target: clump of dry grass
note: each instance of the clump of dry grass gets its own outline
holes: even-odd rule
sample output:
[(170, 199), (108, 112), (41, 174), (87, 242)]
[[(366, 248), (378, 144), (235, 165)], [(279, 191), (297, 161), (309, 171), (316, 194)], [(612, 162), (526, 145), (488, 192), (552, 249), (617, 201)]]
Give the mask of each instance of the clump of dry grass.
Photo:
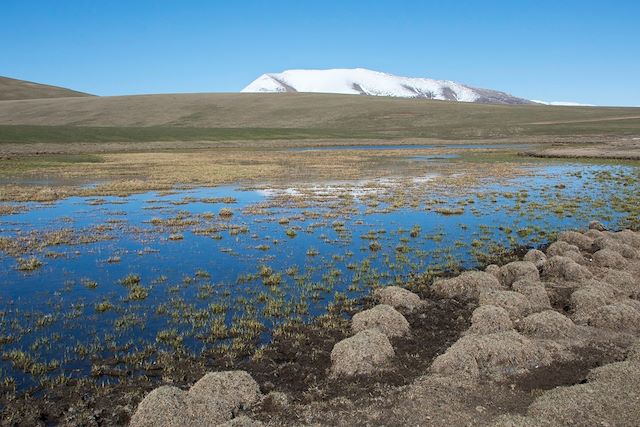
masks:
[(380, 303), (389, 305), (402, 312), (412, 312), (428, 305), (425, 301), (421, 300), (418, 295), (406, 289), (396, 286), (389, 286), (383, 288), (377, 289), (374, 294)]
[(524, 318), (518, 325), (519, 330), (526, 335), (546, 339), (569, 338), (576, 330), (573, 322), (567, 317), (553, 310), (548, 310), (542, 312), (533, 314)]
[(596, 327), (614, 330), (623, 332), (640, 333), (640, 312), (629, 305), (622, 303), (613, 304), (602, 306), (596, 309), (592, 315), (589, 324)]
[(640, 257), (639, 252), (635, 247), (625, 243), (620, 238), (616, 239), (612, 237), (607, 237), (596, 239), (593, 244), (594, 248), (599, 250), (604, 249), (608, 249), (617, 252), (625, 258), (632, 259)]
[(565, 231), (560, 233), (558, 237), (558, 241), (563, 241), (568, 243), (577, 247), (583, 251), (590, 251), (594, 242), (592, 238), (581, 233), (573, 231)]
[(610, 249), (605, 249), (597, 250), (593, 255), (593, 261), (595, 265), (602, 267), (619, 268), (623, 268), (626, 264), (626, 259), (620, 254)]
[[(150, 392), (140, 404), (131, 419), (130, 426), (135, 427), (143, 427), (161, 425), (220, 425), (225, 424), (241, 409), (249, 409), (260, 400), (262, 396), (259, 386), (246, 371), (227, 371), (225, 372), (210, 372), (199, 380), (187, 391), (171, 386), (162, 386)], [(247, 425), (252, 424), (249, 419)]]
[(408, 335), (410, 332), (410, 328), (409, 324), (403, 315), (389, 305), (381, 304), (370, 309), (360, 312), (353, 316), (352, 323), (352, 332), (357, 333), (364, 330), (373, 328), (378, 330), (390, 338)]
[(594, 284), (582, 287), (573, 293), (570, 298), (570, 303), (573, 310), (573, 318), (575, 322), (583, 323), (587, 321), (595, 310), (601, 307), (609, 304), (615, 301), (616, 297), (615, 291), (609, 284), (604, 283), (600, 284)]
[(377, 370), (383, 369), (396, 354), (386, 335), (376, 329), (368, 329), (360, 332), (354, 336), (343, 340), (337, 343), (334, 347), (331, 353), (331, 362), (332, 360), (331, 373), (332, 376), (348, 376), (360, 374), (367, 374)]
[(432, 286), (432, 288), (437, 294), (448, 297), (478, 298), (481, 292), (489, 290), (499, 290), (503, 288), (498, 279), (493, 275), (485, 272), (475, 271), (467, 271), (454, 278), (441, 280), (436, 280)]
[(514, 331), (508, 331), (485, 335), (469, 334), (460, 339), (443, 354), (436, 358), (431, 367), (431, 371), (438, 374), (475, 378), (486, 378), (494, 380), (503, 380), (507, 377), (524, 373), (533, 368), (546, 365), (553, 361), (550, 353), (534, 342)]
[(472, 316), (472, 324), (466, 333), (479, 334), (489, 334), (511, 330), (513, 329), (513, 323), (510, 318), (508, 312), (503, 308), (490, 305), (484, 305), (474, 309)]
[(539, 278), (539, 273), (537, 267), (533, 262), (525, 261), (515, 261), (502, 266), (500, 269), (501, 282), (506, 286), (510, 286), (515, 282), (519, 280), (524, 280), (537, 281)]
[(550, 258), (554, 256), (566, 256), (566, 252), (574, 252), (579, 254), (580, 252), (579, 248), (576, 246), (564, 241), (556, 241), (549, 246), (546, 251), (546, 256)]
[(488, 290), (481, 293), (479, 299), (480, 305), (490, 305), (500, 307), (506, 310), (512, 320), (517, 320), (528, 315), (531, 311), (531, 305), (527, 298), (522, 294), (514, 291), (494, 290)]
[(585, 267), (577, 263), (572, 259), (565, 256), (551, 256), (543, 266), (543, 277), (550, 278), (558, 278), (571, 281), (581, 281), (592, 277), (592, 273)]
[(533, 249), (528, 251), (525, 255), (523, 259), (525, 261), (533, 262), (534, 263), (536, 267), (542, 267), (542, 266), (547, 259), (547, 256), (542, 251), (535, 249)]

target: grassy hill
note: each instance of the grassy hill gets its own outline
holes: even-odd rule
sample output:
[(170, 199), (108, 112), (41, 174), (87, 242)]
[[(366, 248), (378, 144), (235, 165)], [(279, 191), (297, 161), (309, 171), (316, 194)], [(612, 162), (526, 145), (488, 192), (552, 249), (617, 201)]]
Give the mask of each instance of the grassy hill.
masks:
[(9, 100), (35, 99), (50, 98), (75, 97), (84, 97), (92, 95), (60, 87), (37, 83), (0, 76), (0, 101)]
[(407, 138), (469, 139), (554, 135), (601, 135), (640, 135), (640, 108), (606, 107), (565, 107), (534, 105), (492, 105), (409, 99), (343, 95), (293, 93), (289, 94), (184, 94), (25, 100), (0, 102), (0, 142), (115, 142), (138, 141), (202, 141), (280, 139)]

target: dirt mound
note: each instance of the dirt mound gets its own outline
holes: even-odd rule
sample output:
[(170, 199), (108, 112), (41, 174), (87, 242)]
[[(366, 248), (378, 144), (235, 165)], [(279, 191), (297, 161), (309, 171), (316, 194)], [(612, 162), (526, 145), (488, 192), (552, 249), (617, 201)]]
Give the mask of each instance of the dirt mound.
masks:
[(620, 240), (613, 237), (605, 237), (594, 240), (594, 248), (598, 250), (607, 249), (617, 252), (625, 258), (630, 259), (635, 259), (639, 257), (639, 251), (634, 247), (620, 241)]
[(380, 304), (387, 304), (402, 312), (409, 313), (426, 306), (427, 305), (426, 301), (421, 300), (417, 294), (403, 288), (396, 286), (390, 286), (388, 287), (380, 288), (375, 291), (374, 295)]
[(357, 333), (369, 329), (377, 329), (388, 337), (396, 337), (405, 336), (410, 333), (410, 327), (405, 317), (391, 306), (385, 304), (381, 304), (369, 309), (355, 314), (352, 319), (352, 332)]
[(596, 251), (593, 255), (594, 264), (600, 267), (615, 268), (623, 268), (626, 264), (626, 259), (617, 252), (607, 248)]
[(526, 297), (530, 304), (531, 311), (536, 312), (546, 310), (551, 308), (550, 300), (543, 283), (535, 281), (525, 280), (519, 280), (512, 284), (513, 291), (523, 294)]
[(545, 339), (550, 339), (567, 338), (573, 335), (576, 330), (575, 324), (567, 317), (553, 310), (547, 310), (542, 312), (533, 314), (524, 318), (517, 326), (519, 331), (528, 336)]
[(536, 266), (538, 268), (542, 267), (542, 266), (547, 259), (547, 256), (541, 251), (536, 249), (532, 249), (527, 252), (523, 258), (524, 261), (533, 262)]
[(512, 291), (486, 291), (480, 294), (479, 302), (481, 306), (484, 305), (490, 305), (503, 308), (509, 315), (512, 320), (517, 320), (528, 315), (531, 311), (531, 305), (525, 296), (520, 293)]
[(569, 258), (562, 256), (552, 256), (543, 266), (543, 277), (548, 278), (558, 278), (570, 281), (579, 281), (591, 278), (592, 274), (588, 269)]
[(640, 250), (640, 232), (634, 232), (630, 230), (623, 230), (618, 232), (609, 234), (612, 238), (620, 242)]
[(472, 315), (471, 326), (467, 332), (474, 334), (490, 334), (498, 332), (508, 331), (513, 329), (513, 323), (510, 318), (508, 312), (503, 308), (491, 305), (482, 305), (474, 310)]
[[(181, 427), (195, 421), (190, 415), (187, 402), (187, 393), (176, 387), (168, 386), (162, 386), (150, 392), (140, 404), (131, 419), (129, 425), (132, 427), (154, 427), (158, 426), (175, 427)], [(216, 422), (221, 422), (226, 421), (222, 419)]]
[(590, 229), (584, 233), (585, 235), (595, 240), (595, 239), (603, 237), (607, 236), (606, 235), (603, 231), (605, 230)]
[(579, 248), (580, 250), (590, 252), (593, 244), (593, 239), (581, 233), (573, 231), (566, 231), (561, 233), (560, 233), (557, 240), (566, 242)]
[(524, 373), (532, 368), (551, 363), (551, 354), (531, 340), (514, 331), (507, 331), (485, 335), (466, 335), (449, 348), (446, 353), (436, 358), (431, 367), (431, 371), (437, 374), (469, 377), (474, 378), (484, 378), (501, 381), (510, 376)]
[(331, 376), (350, 376), (354, 375), (367, 374), (385, 367), (385, 366), (395, 354), (394, 350), (386, 335), (376, 329), (368, 329), (358, 333), (352, 337), (348, 338), (336, 343), (331, 353)]
[(604, 284), (602, 286), (596, 285), (592, 285), (586, 286), (575, 291), (570, 298), (570, 302), (573, 312), (573, 320), (579, 323), (586, 323), (590, 319), (593, 312), (597, 309), (613, 302), (616, 298), (615, 291)]
[(547, 257), (560, 256), (564, 256), (568, 252), (573, 252), (580, 253), (580, 249), (576, 246), (563, 241), (556, 241), (549, 246), (546, 251)]
[(255, 404), (261, 397), (260, 389), (256, 381), (252, 378), (250, 374), (244, 371), (226, 371), (224, 372), (212, 372), (207, 374), (194, 384), (189, 390), (189, 394), (193, 396), (200, 396), (204, 397), (208, 400), (215, 400), (223, 405), (224, 408), (228, 408), (229, 413), (237, 411), (239, 409), (248, 408)]
[(209, 372), (186, 392), (171, 386), (162, 386), (150, 392), (140, 404), (130, 421), (130, 425), (135, 427), (150, 426), (217, 425), (232, 419), (233, 415), (240, 409), (249, 408), (260, 400), (261, 394), (258, 385), (249, 374), (243, 371)]
[(454, 298), (458, 297), (467, 298), (478, 298), (481, 292), (488, 290), (494, 290), (503, 289), (503, 287), (495, 276), (486, 272), (474, 271), (467, 271), (454, 278), (437, 280), (433, 283), (432, 288), (435, 293), (444, 297)]
[(635, 334), (640, 333), (640, 312), (630, 305), (622, 303), (613, 304), (602, 306), (595, 310), (591, 316), (589, 324), (594, 327)]
[(189, 393), (187, 397), (187, 407), (182, 411), (187, 414), (190, 423), (182, 425), (192, 425), (215, 426), (230, 420), (233, 418), (233, 412), (223, 403), (204, 395), (193, 394)]
[(609, 284), (614, 288), (618, 290), (626, 296), (636, 298), (640, 297), (640, 275), (633, 276), (630, 272), (611, 269), (607, 269), (604, 273), (598, 276), (598, 279)]
[(506, 286), (511, 286), (516, 280), (524, 280), (539, 281), (539, 272), (536, 266), (533, 262), (525, 261), (515, 261), (505, 265), (500, 268), (501, 281)]

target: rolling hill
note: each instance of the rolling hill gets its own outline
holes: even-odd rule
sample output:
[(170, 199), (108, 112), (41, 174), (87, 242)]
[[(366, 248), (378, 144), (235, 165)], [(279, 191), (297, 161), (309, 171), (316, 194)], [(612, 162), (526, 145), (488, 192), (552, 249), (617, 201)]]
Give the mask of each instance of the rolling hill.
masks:
[(384, 97), (299, 93), (270, 94), (238, 93), (232, 94), (187, 94), (92, 97), (7, 101), (0, 102), (0, 142), (208, 141), (239, 140), (375, 138), (379, 139), (406, 138), (473, 139), (547, 135), (596, 136), (619, 135), (640, 135), (640, 109), (621, 107), (567, 107), (536, 105), (498, 105)]
[(86, 93), (80, 92), (65, 88), (21, 80), (0, 76), (0, 101), (9, 100), (35, 99), (52, 98), (82, 97), (93, 96)]

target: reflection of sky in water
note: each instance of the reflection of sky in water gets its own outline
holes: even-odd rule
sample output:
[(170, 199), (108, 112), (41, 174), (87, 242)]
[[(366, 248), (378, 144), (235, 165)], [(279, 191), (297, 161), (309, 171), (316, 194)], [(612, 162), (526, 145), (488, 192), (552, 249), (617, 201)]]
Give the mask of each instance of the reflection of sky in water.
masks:
[[(168, 323), (168, 316), (155, 313), (158, 305), (178, 296), (200, 308), (219, 302), (230, 302), (226, 318), (229, 324), (235, 314), (233, 300), (241, 294), (260, 307), (255, 295), (269, 291), (260, 279), (247, 283), (237, 283), (238, 276), (257, 272), (259, 265), (267, 265), (279, 272), (296, 265), (308, 282), (325, 283), (327, 271), (340, 270), (335, 286), (308, 305), (311, 316), (323, 313), (337, 290), (356, 297), (365, 292), (366, 286), (350, 293), (349, 286), (359, 273), (346, 267), (370, 259), (370, 271), (387, 272), (380, 282), (390, 283), (426, 269), (431, 264), (445, 261), (443, 257), (436, 259), (438, 249), (447, 249), (468, 268), (473, 266), (470, 241), (484, 237), (483, 230), (487, 225), (495, 242), (507, 243), (507, 238), (497, 227), (519, 228), (531, 225), (550, 231), (565, 228), (585, 227), (594, 212), (581, 208), (577, 217), (561, 217), (545, 212), (511, 211), (517, 198), (505, 197), (504, 192), (528, 191), (527, 203), (542, 201), (541, 193), (559, 192), (568, 198), (582, 197), (611, 198), (618, 192), (614, 184), (594, 181), (593, 174), (603, 170), (629, 172), (629, 167), (559, 165), (536, 169), (539, 173), (510, 180), (506, 183), (484, 185), (480, 192), (495, 193), (496, 203), (489, 197), (476, 197), (474, 193), (451, 196), (448, 206), (455, 206), (455, 201), (473, 199), (461, 215), (448, 216), (425, 210), (423, 202), (418, 208), (403, 208), (389, 212), (368, 213), (366, 197), (378, 191), (392, 191), (394, 180), (383, 180), (377, 189), (370, 181), (307, 186), (302, 190), (298, 188), (244, 191), (229, 187), (189, 190), (167, 195), (152, 192), (124, 197), (103, 197), (105, 204), (89, 205), (90, 199), (74, 197), (50, 204), (26, 204), (32, 209), (17, 214), (0, 217), (0, 237), (33, 230), (54, 230), (72, 227), (81, 230), (119, 220), (108, 233), (115, 239), (75, 247), (53, 246), (44, 250), (66, 254), (60, 259), (37, 254), (45, 265), (30, 274), (17, 271), (15, 258), (0, 254), (1, 335), (12, 335), (11, 319), (30, 325), (35, 321), (29, 314), (61, 313), (50, 327), (26, 334), (19, 342), (3, 345), (3, 351), (13, 348), (27, 349), (39, 337), (57, 331), (63, 335), (60, 340), (37, 352), (43, 360), (64, 359), (66, 347), (114, 334), (117, 342), (153, 343), (159, 329), (186, 327)], [(180, 212), (193, 214), (214, 213), (216, 218), (203, 221), (205, 225), (230, 224), (247, 226), (248, 232), (235, 235), (222, 230), (220, 240), (190, 232), (191, 227), (179, 231), (185, 239), (172, 242), (166, 238), (174, 231), (167, 229), (155, 233), (150, 218), (171, 218)], [(346, 194), (354, 199), (347, 214), (330, 204), (311, 208), (281, 203), (270, 204), (263, 213), (243, 213), (244, 209), (283, 194), (294, 196), (303, 194), (338, 199)], [(151, 289), (145, 301), (126, 302), (127, 289), (117, 282), (128, 274), (140, 274), (143, 285)], [(144, 327), (135, 327), (120, 334), (114, 332), (113, 321), (126, 312), (144, 317)], [(287, 299), (297, 300), (311, 291), (297, 285), (293, 279), (283, 273), (283, 282), (278, 288)], [(173, 206), (184, 197), (201, 198), (233, 197), (238, 201), (234, 204), (193, 202)], [(383, 249), (373, 254), (368, 248), (370, 241), (360, 237), (376, 230), (386, 230), (378, 239)], [(94, 304), (107, 298), (124, 312), (95, 313)], [(193, 277), (199, 269), (210, 273), (211, 279), (199, 279), (188, 285), (182, 284), (185, 276)], [(206, 283), (213, 285), (213, 295), (207, 299), (197, 299), (200, 286)], [(223, 207), (233, 208), (234, 216), (228, 220), (221, 220), (216, 214)], [(400, 238), (406, 238), (413, 251), (399, 256), (396, 248), (403, 243)], [(206, 345), (191, 337), (184, 342), (197, 352)], [(0, 361), (1, 371), (20, 378), (7, 361)], [(98, 289), (88, 289), (79, 282), (84, 277), (98, 282)], [(599, 212), (618, 220), (620, 216), (606, 204)], [(413, 184), (428, 187), (434, 176), (426, 176)], [(419, 236), (411, 239), (408, 232), (416, 224), (422, 228)], [(345, 231), (339, 234), (332, 225), (335, 220), (343, 221)], [(300, 214), (308, 209), (320, 213), (320, 218), (310, 218)], [(300, 227), (292, 240), (284, 232), (291, 227)], [(306, 253), (310, 247), (318, 250), (319, 256), (309, 257)], [(284, 217), (292, 218), (288, 225), (280, 225), (277, 220)], [(67, 365), (88, 369), (89, 364), (71, 363)], [(107, 263), (112, 256), (120, 256), (120, 263)], [(77, 318), (71, 315), (74, 306), (82, 312)], [(441, 233), (443, 240), (437, 241), (428, 237)], [(170, 293), (169, 288), (181, 284), (177, 293)], [(164, 283), (153, 283), (161, 276), (168, 278)], [(518, 242), (530, 245), (528, 236)], [(259, 245), (269, 245), (269, 250), (260, 250)], [(560, 183), (566, 187), (560, 190), (553, 187)], [(264, 319), (270, 328), (274, 319)], [(573, 176), (582, 170), (584, 178)], [(446, 199), (441, 193), (433, 198)]]

